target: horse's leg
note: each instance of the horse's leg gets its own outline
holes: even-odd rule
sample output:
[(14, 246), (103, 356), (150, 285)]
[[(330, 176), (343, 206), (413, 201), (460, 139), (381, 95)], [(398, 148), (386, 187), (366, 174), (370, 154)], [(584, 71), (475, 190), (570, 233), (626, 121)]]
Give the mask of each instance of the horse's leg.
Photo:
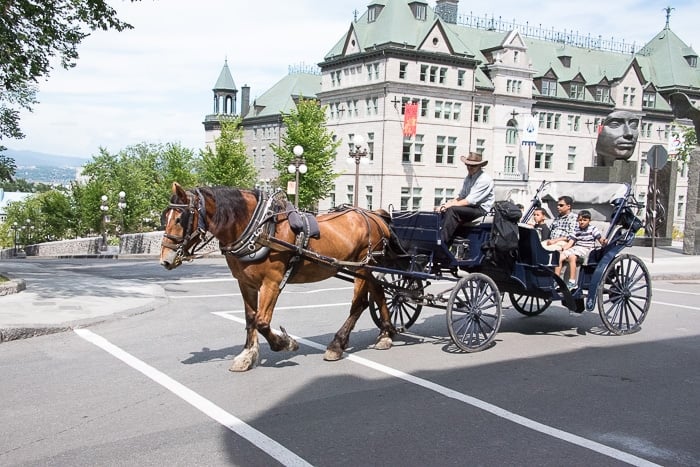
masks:
[(245, 307), (246, 329), (246, 341), (244, 349), (235, 357), (229, 371), (238, 372), (246, 371), (253, 368), (259, 364), (260, 358), (260, 353), (257, 332), (255, 325), (258, 294), (256, 287), (245, 286), (241, 284), (240, 288), (243, 298)]
[(359, 278), (355, 278), (354, 294), (350, 309), (349, 315), (341, 328), (336, 333), (333, 340), (329, 344), (324, 355), (324, 360), (331, 361), (335, 361), (341, 359), (349, 341), (349, 335), (365, 308), (369, 306), (368, 296), (369, 292), (368, 281)]
[(280, 326), (281, 334), (276, 333), (270, 326), (275, 305), (280, 294), (279, 283), (273, 281), (269, 282), (264, 282), (260, 289), (258, 305), (258, 311), (255, 321), (255, 327), (267, 340), (272, 351), (298, 351), (299, 345), (292, 337), (288, 335), (284, 328)]
[(367, 281), (370, 295), (370, 299), (376, 303), (379, 309), (381, 322), (380, 333), (375, 344), (375, 349), (382, 350), (386, 350), (392, 347), (393, 343), (392, 337), (396, 334), (396, 330), (391, 322), (390, 315), (387, 305), (384, 291), (381, 285), (377, 281), (372, 280)]

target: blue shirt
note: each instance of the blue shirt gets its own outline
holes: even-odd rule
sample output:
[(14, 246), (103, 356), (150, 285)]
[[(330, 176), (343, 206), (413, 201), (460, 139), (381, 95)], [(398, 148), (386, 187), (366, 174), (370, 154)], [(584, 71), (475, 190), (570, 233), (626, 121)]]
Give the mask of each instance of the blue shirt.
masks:
[(573, 240), (575, 245), (586, 248), (591, 248), (595, 247), (595, 240), (599, 239), (603, 236), (597, 227), (589, 224), (585, 229), (582, 229), (577, 225), (574, 230), (573, 234), (569, 236), (569, 240)]
[(494, 182), (492, 178), (481, 169), (473, 175), (465, 177), (463, 185), (457, 199), (461, 200), (466, 199), (470, 205), (479, 206), (486, 211), (490, 211), (495, 200), (494, 187)]

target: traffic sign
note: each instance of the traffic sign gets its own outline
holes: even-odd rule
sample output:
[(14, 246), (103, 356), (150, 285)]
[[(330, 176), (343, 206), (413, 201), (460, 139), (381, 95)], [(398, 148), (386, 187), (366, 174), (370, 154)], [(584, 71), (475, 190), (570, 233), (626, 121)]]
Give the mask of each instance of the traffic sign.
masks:
[(647, 153), (646, 161), (652, 169), (659, 170), (663, 168), (666, 163), (668, 159), (668, 152), (662, 145), (656, 144), (651, 147)]

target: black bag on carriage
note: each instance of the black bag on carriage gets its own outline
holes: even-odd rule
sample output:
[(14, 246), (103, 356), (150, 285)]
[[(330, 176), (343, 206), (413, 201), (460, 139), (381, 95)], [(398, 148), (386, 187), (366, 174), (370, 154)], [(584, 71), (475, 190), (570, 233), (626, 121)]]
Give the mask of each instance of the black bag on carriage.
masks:
[(485, 261), (496, 267), (511, 271), (517, 258), (519, 238), (518, 223), (522, 215), (520, 208), (510, 201), (500, 201), (495, 203), (493, 208), (494, 214), (494, 218), (490, 238), (482, 247), (485, 255)]

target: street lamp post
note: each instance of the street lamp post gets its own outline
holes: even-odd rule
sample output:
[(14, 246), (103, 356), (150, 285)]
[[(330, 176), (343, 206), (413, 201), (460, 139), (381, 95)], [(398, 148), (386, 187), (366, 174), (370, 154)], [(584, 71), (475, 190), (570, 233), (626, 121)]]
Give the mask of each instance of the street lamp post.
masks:
[(355, 162), (355, 178), (354, 182), (353, 205), (354, 207), (358, 207), (359, 171), (359, 166), (363, 158), (367, 156), (367, 149), (362, 149), (361, 147), (364, 143), (364, 139), (360, 134), (353, 136), (353, 140), (351, 143), (351, 148), (349, 152), (349, 163)]
[(106, 226), (109, 221), (109, 217), (107, 213), (109, 209), (107, 202), (108, 198), (106, 195), (102, 195), (101, 200), (100, 209), (102, 213), (102, 240), (100, 248), (101, 251), (107, 251), (107, 233)]
[(125, 198), (126, 195), (124, 191), (120, 191), (118, 194), (119, 198), (118, 203), (117, 205), (120, 212), (121, 233), (123, 234), (124, 232), (124, 228), (125, 224), (124, 219), (124, 214), (123, 212), (127, 205)]
[(17, 256), (17, 251), (18, 231), (19, 227), (17, 223), (18, 222), (13, 222), (12, 226), (11, 227), (13, 231), (14, 234), (13, 239), (14, 237), (13, 248), (13, 256)]
[(293, 151), (295, 158), (293, 162), (289, 164), (288, 171), (290, 174), (295, 173), (295, 205), (298, 209), (299, 203), (299, 182), (300, 174), (305, 174), (308, 170), (303, 157), (304, 149), (301, 145), (297, 145), (293, 147)]

